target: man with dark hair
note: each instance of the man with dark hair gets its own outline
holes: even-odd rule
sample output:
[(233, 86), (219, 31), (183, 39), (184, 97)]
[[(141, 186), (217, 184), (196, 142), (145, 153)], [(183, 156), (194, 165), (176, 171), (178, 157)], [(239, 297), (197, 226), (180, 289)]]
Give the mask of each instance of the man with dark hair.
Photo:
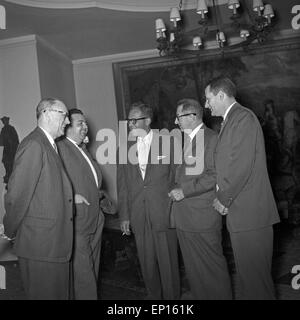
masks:
[(66, 129), (66, 137), (57, 143), (60, 156), (61, 156), (65, 169), (72, 183), (73, 189), (75, 196), (76, 211), (75, 222), (74, 249), (73, 247), (74, 298), (78, 300), (97, 300), (97, 286), (99, 269), (101, 242), (102, 233), (104, 222), (104, 216), (101, 207), (101, 200), (105, 193), (101, 190), (102, 176), (100, 168), (98, 164), (87, 150), (84, 141), (87, 136), (88, 131), (88, 127), (86, 119), (81, 110), (72, 108), (69, 112), (70, 125)]
[(236, 88), (233, 82), (227, 78), (220, 77), (212, 80), (205, 89), (206, 105), (211, 111), (213, 116), (222, 116), (224, 120), (218, 139), (216, 150), (215, 162), (217, 176), (216, 197), (213, 203), (214, 208), (222, 215), (226, 215), (227, 228), (230, 234), (236, 269), (236, 285), (237, 289), (236, 298), (243, 299), (275, 299), (274, 286), (271, 275), (273, 244), (273, 230), (272, 225), (279, 222), (279, 218), (267, 171), (263, 133), (258, 120), (254, 113), (248, 109), (243, 107), (235, 101)]
[(4, 146), (3, 151), (2, 161), (4, 165), (6, 173), (3, 179), (4, 183), (7, 184), (13, 168), (13, 164), (16, 151), (19, 144), (19, 140), (18, 135), (14, 127), (9, 124), (9, 117), (4, 116), (4, 117), (1, 118), (1, 122), (2, 120), (4, 126), (3, 127), (0, 134), (0, 146)]
[[(202, 120), (203, 110), (198, 101), (191, 99), (182, 99), (177, 104), (177, 112), (175, 122), (185, 134), (184, 161), (181, 165), (177, 167), (175, 179), (176, 186), (169, 195), (173, 201), (171, 214), (174, 220), (184, 263), (186, 273), (193, 298), (198, 300), (230, 299), (232, 298), (229, 274), (226, 261), (223, 254), (221, 228), (222, 230), (222, 218), (213, 208), (211, 204), (215, 197), (216, 174), (214, 164), (214, 153), (217, 140), (217, 134), (205, 126)], [(192, 174), (188, 170), (196, 166), (187, 159), (193, 155), (196, 161), (201, 162), (201, 167), (198, 162), (198, 169)]]
[(16, 153), (13, 171), (8, 184), (8, 189), (5, 199), (6, 214), (4, 218), (5, 234), (10, 238), (16, 237), (14, 244), (16, 255), (18, 256), (22, 279), (26, 294), (29, 299), (71, 299), (70, 265), (73, 243), (73, 194), (71, 185), (58, 154), (55, 139), (64, 134), (64, 128), (69, 123), (67, 108), (62, 101), (50, 98), (41, 100), (36, 109), (37, 119), (37, 128), (22, 140)]
[[(147, 299), (180, 299), (180, 283), (177, 250), (177, 239), (175, 230), (169, 229), (168, 216), (168, 194), (174, 182), (175, 167), (173, 163), (173, 154), (169, 154), (171, 163), (165, 164), (160, 159), (156, 164), (150, 163), (151, 151), (154, 147), (154, 142), (159, 140), (159, 150), (161, 150), (161, 141), (156, 133), (150, 127), (153, 114), (152, 109), (142, 103), (131, 105), (127, 121), (130, 131), (129, 135), (137, 139), (137, 143), (131, 140), (128, 144), (128, 149), (136, 148), (138, 159), (136, 165), (130, 161), (126, 164), (119, 164), (117, 172), (119, 214), (121, 231), (128, 236), (132, 230), (135, 236), (137, 250), (143, 277), (148, 294)], [(161, 155), (156, 158), (161, 159), (165, 156)]]

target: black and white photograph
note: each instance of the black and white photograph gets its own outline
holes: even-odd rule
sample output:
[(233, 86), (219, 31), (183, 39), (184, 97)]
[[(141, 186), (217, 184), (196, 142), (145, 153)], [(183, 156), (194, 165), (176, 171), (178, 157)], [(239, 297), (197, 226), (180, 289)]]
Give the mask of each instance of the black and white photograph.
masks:
[(300, 2), (295, 0), (0, 0), (0, 233), (0, 300), (99, 300), (104, 315), (142, 318), (147, 315), (180, 315), (199, 317), (201, 307), (206, 301), (243, 300), (300, 300)]

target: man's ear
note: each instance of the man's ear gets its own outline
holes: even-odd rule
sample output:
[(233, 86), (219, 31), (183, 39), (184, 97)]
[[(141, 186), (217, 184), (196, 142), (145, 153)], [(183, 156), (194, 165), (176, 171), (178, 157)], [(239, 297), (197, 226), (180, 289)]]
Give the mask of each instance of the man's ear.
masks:
[(152, 123), (151, 118), (147, 118), (146, 121), (147, 126), (149, 126), (150, 128), (151, 121)]
[(221, 101), (223, 101), (225, 98), (226, 95), (221, 89), (218, 94)]

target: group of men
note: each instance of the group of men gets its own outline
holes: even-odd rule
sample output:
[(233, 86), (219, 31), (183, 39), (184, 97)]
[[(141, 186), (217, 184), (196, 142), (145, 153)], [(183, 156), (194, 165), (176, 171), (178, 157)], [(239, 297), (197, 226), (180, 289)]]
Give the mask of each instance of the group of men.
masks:
[[(117, 164), (118, 210), (122, 235), (128, 235), (133, 231), (143, 278), (148, 294), (147, 299), (181, 299), (181, 290), (178, 257), (178, 247), (181, 252), (192, 299), (232, 299), (233, 295), (237, 299), (275, 299), (274, 287), (271, 275), (273, 240), (273, 224), (280, 221), (269, 181), (262, 130), (255, 114), (235, 101), (236, 87), (229, 78), (215, 78), (205, 88), (206, 107), (210, 109), (213, 116), (221, 116), (224, 120), (219, 134), (205, 126), (202, 120), (203, 110), (199, 102), (193, 99), (183, 99), (178, 102), (175, 122), (184, 133), (185, 141), (180, 164), (176, 152), (176, 139), (172, 139), (173, 147), (166, 151), (163, 147), (161, 136), (151, 129), (153, 110), (144, 103), (136, 103), (131, 106), (127, 120), (131, 136), (136, 138), (128, 143), (128, 150), (135, 148), (137, 161)], [(84, 143), (88, 130), (85, 117), (79, 109), (68, 110), (62, 101), (55, 99), (43, 99), (36, 108), (37, 127), (22, 141), (17, 150), (5, 200), (6, 214), (4, 218), (5, 234), (14, 240), (25, 290), (29, 299), (97, 299), (97, 283), (99, 268), (101, 237), (104, 221), (101, 204), (104, 193), (100, 190), (102, 177), (98, 165), (87, 151)], [(225, 216), (233, 251), (236, 273), (236, 290), (233, 294), (230, 276), (222, 246), (222, 216)], [(196, 154), (198, 170), (191, 170), (195, 164), (188, 160)], [(155, 162), (151, 156), (156, 141), (158, 152)]]
[[(242, 106), (235, 100), (236, 87), (232, 81), (224, 76), (211, 80), (205, 89), (206, 107), (210, 109), (212, 115), (224, 117), (219, 134), (206, 127), (202, 120), (203, 110), (199, 102), (193, 99), (183, 99), (178, 102), (175, 122), (185, 134), (182, 163), (176, 166), (174, 154), (169, 154), (170, 163), (152, 163), (151, 150), (156, 133), (150, 127), (153, 115), (151, 108), (142, 103), (132, 105), (127, 119), (132, 136), (138, 136), (136, 146), (138, 157), (138, 163), (119, 164), (117, 173), (119, 214), (121, 221), (121, 229), (124, 234), (134, 233), (142, 273), (149, 299), (179, 299), (181, 294), (179, 277), (177, 243), (178, 238), (186, 274), (193, 299), (274, 299), (275, 295), (271, 272), (273, 245), (273, 224), (280, 222), (267, 171), (265, 150), (262, 130), (257, 118), (252, 111)], [(236, 270), (235, 285), (236, 290), (233, 292), (226, 260), (223, 254), (222, 243), (222, 216), (226, 216), (226, 223), (230, 236)], [(200, 172), (189, 171), (193, 165), (189, 160), (200, 148)], [(161, 154), (157, 157), (161, 159), (167, 155)], [(133, 146), (129, 142), (128, 149)]]
[[(24, 289), (28, 299), (63, 299), (97, 299), (97, 283), (99, 268), (101, 237), (104, 221), (104, 216), (101, 210), (101, 200), (105, 192), (100, 190), (102, 177), (98, 164), (92, 158), (83, 142), (87, 136), (88, 128), (86, 120), (81, 110), (77, 109), (68, 110), (66, 106), (62, 101), (55, 99), (43, 99), (36, 108), (37, 127), (23, 140), (19, 146), (15, 157), (13, 170), (8, 185), (8, 190), (5, 196), (5, 205), (6, 213), (4, 217), (5, 234), (10, 238), (14, 238), (15, 253), (18, 257)], [(58, 141), (59, 136), (64, 138)]]

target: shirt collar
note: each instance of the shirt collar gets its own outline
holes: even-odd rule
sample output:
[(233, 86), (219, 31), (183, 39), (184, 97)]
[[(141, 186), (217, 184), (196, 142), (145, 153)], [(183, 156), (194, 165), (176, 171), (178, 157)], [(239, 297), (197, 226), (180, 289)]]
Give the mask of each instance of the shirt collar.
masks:
[(235, 100), (227, 109), (223, 117), (223, 120), (224, 122), (229, 112), (233, 106), (236, 102)]
[(74, 140), (67, 136), (66, 137), (67, 139), (77, 147), (79, 148), (79, 146)]
[(192, 141), (194, 137), (202, 127), (203, 126), (203, 122), (197, 126), (189, 135), (191, 141)]
[(150, 145), (152, 141), (153, 136), (153, 132), (151, 129), (146, 136), (142, 137), (138, 137), (138, 141), (140, 142), (143, 141), (148, 145)]
[(45, 134), (51, 144), (51, 145), (55, 144), (55, 142), (52, 136), (43, 128), (39, 126), (39, 127)]

